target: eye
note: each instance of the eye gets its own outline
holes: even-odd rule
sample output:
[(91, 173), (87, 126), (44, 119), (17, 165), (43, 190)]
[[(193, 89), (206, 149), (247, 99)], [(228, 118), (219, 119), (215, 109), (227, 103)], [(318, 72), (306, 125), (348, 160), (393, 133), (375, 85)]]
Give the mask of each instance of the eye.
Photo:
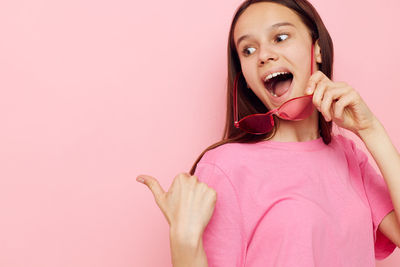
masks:
[(283, 41), (284, 40), (285, 40), (290, 36), (288, 34), (284, 33), (280, 34), (277, 35), (278, 39), (277, 37), (276, 40), (282, 39), (282, 38), (279, 38), (282, 36), (287, 36), (283, 38)]
[(255, 48), (251, 47), (245, 47), (242, 51), (245, 56), (247, 56), (253, 53), (251, 51), (250, 53), (250, 48), (251, 50), (252, 48), (254, 53)]

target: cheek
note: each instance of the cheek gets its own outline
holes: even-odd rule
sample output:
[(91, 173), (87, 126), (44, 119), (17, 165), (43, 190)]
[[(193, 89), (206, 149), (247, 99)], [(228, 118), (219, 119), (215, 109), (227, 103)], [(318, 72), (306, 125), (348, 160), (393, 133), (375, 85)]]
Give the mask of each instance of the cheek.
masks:
[(242, 66), (243, 75), (244, 75), (246, 81), (249, 86), (256, 86), (258, 81), (257, 70), (253, 68), (250, 66)]
[[(293, 65), (296, 77), (295, 76), (296, 82), (296, 89), (297, 93), (302, 95), (305, 88), (308, 85), (309, 79), (311, 75), (311, 62), (310, 51), (306, 52), (303, 48), (302, 50), (298, 50), (295, 54), (292, 54), (291, 61)], [(314, 73), (315, 71), (315, 66), (314, 68)]]
[[(311, 56), (310, 51), (305, 51), (301, 50), (296, 53), (296, 54), (292, 56), (292, 62), (294, 65), (296, 71), (300, 79), (305, 79), (310, 77), (311, 75)], [(315, 66), (312, 71), (315, 72)]]
[(295, 54), (292, 57), (297, 69), (302, 70), (307, 69), (307, 66), (310, 66), (311, 59), (310, 56), (310, 51), (301, 51), (303, 50), (299, 51)]

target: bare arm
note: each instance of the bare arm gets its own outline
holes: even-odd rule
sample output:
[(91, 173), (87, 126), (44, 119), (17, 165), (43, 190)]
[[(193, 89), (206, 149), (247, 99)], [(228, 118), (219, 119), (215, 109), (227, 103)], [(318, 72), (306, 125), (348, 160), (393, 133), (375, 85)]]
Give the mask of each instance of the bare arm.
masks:
[(184, 238), (175, 231), (170, 228), (170, 240), (171, 254), (173, 267), (208, 267), (207, 257), (203, 247), (202, 239), (202, 235), (197, 235), (193, 238)]

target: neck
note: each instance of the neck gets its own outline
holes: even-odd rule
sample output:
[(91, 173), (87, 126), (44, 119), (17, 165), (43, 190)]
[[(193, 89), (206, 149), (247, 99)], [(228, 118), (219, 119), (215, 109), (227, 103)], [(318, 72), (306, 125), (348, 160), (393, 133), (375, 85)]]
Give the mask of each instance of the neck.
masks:
[(279, 126), (274, 136), (270, 140), (282, 142), (301, 142), (308, 141), (316, 139), (320, 137), (318, 125), (318, 113), (316, 109), (311, 116), (303, 120), (299, 121), (295, 121), (279, 120)]

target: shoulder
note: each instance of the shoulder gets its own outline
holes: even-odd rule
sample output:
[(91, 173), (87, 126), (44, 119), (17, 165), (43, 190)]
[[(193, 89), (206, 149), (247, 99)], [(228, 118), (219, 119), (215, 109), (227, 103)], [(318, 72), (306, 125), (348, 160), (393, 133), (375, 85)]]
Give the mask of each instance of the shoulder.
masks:
[(345, 135), (338, 134), (336, 135), (332, 135), (331, 144), (333, 146), (337, 146), (345, 150), (346, 151), (350, 151), (354, 152), (356, 148), (355, 142), (349, 138), (344, 136)]
[(246, 149), (247, 144), (239, 143), (227, 143), (207, 151), (200, 160), (198, 164), (202, 164), (206, 163), (215, 165), (223, 168), (231, 166), (234, 163), (238, 161), (242, 154)]
[(209, 150), (205, 152), (200, 160), (197, 164), (195, 173), (203, 173), (207, 170), (214, 173), (214, 176), (225, 176), (234, 183), (238, 179), (239, 179), (242, 173), (254, 159), (259, 157), (259, 153), (261, 153), (258, 147), (257, 143), (253, 144), (249, 143), (226, 143), (224, 144)]
[(355, 141), (349, 138), (342, 135), (336, 135), (332, 137), (332, 145), (335, 146), (335, 145), (339, 147), (346, 154), (348, 158), (352, 158), (358, 162), (361, 163), (368, 161), (368, 156), (367, 158), (366, 152), (363, 151), (357, 146)]
[(243, 151), (243, 145), (239, 143), (226, 143), (205, 152), (201, 159), (197, 164), (194, 174), (198, 179), (214, 189), (219, 194), (222, 192), (229, 192), (235, 196), (236, 188), (234, 181), (237, 172), (239, 159), (240, 151)]

